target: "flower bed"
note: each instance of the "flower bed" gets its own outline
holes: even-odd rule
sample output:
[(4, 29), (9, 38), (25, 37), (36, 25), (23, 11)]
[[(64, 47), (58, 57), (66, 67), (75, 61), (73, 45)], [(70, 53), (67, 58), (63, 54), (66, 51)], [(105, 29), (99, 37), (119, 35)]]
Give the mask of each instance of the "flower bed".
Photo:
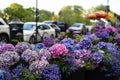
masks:
[[(62, 34), (62, 38), (58, 38), (54, 40), (50, 38), (46, 38), (43, 42), (44, 43), (30, 44), (26, 42), (18, 42), (15, 46), (11, 45), (13, 44), (0, 42), (0, 77), (1, 79), (10, 80), (57, 80), (112, 80), (117, 80), (120, 73), (120, 43), (119, 45), (120, 40), (118, 31), (114, 27), (110, 26), (104, 29), (99, 26), (95, 26), (94, 31), (93, 33), (84, 35), (85, 36), (80, 36), (78, 35), (71, 38), (69, 34), (68, 38), (67, 35)], [(100, 75), (102, 72), (102, 75), (103, 79), (99, 78), (92, 78), (95, 76)], [(117, 78), (117, 79), (113, 79), (113, 78)], [(90, 76), (91, 76), (93, 77), (89, 77)]]

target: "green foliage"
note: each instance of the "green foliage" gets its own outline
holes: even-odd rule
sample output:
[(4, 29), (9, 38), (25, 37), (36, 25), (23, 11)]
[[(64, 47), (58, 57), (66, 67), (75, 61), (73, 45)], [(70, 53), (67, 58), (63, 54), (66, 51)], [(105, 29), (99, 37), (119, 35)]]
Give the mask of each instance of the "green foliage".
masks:
[(79, 42), (84, 36), (82, 33), (81, 35), (76, 37), (76, 41)]
[(24, 68), (22, 69), (23, 75), (21, 76), (21, 80), (39, 80), (39, 77), (37, 75), (33, 74), (28, 70), (30, 69)]
[(12, 19), (16, 17), (17, 18), (21, 19), (22, 21), (22, 19), (25, 15), (25, 10), (22, 5), (16, 3), (12, 3), (9, 7), (5, 8), (4, 11), (5, 13), (9, 14), (9, 15), (11, 18)]

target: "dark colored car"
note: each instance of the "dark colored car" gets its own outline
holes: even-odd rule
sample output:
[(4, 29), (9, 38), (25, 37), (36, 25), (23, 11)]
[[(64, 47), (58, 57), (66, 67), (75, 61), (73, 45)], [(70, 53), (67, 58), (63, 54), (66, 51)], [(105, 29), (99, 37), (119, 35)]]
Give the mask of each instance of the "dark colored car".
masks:
[(67, 27), (64, 22), (58, 21), (55, 22), (51, 20), (47, 20), (42, 23), (51, 24), (55, 24), (60, 28), (62, 32), (65, 32), (67, 28)]

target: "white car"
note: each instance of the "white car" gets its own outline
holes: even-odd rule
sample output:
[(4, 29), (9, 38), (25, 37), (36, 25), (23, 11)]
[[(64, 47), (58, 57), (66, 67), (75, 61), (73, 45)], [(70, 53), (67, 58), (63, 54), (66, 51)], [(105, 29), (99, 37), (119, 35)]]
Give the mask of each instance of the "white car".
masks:
[(87, 30), (87, 27), (85, 27), (85, 24), (79, 23), (74, 23), (72, 26), (67, 29), (67, 33), (68, 32), (71, 30), (73, 33), (78, 34), (83, 33), (85, 30), (87, 33), (88, 28)]
[[(51, 37), (51, 38), (55, 38), (56, 35), (55, 33), (55, 29), (50, 26), (50, 25), (47, 24), (41, 23), (40, 22), (37, 22), (37, 27), (36, 27), (36, 22), (26, 22), (26, 23), (25, 22), (23, 27), (24, 41), (26, 41), (31, 43), (35, 43), (36, 42), (42, 41), (44, 38)], [(36, 35), (36, 28), (37, 28), (37, 35)], [(38, 37), (36, 38), (36, 36)], [(37, 39), (37, 40), (36, 40)]]
[(1, 17), (0, 20), (0, 41), (5, 42), (9, 42), (10, 36), (9, 25), (7, 24), (6, 23)]

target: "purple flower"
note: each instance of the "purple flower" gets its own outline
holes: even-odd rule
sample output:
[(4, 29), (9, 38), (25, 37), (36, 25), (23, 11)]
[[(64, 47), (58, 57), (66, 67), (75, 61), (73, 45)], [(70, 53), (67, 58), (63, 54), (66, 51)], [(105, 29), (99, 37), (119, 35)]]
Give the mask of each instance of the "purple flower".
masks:
[(95, 31), (98, 31), (103, 29), (102, 26), (98, 25), (95, 25), (94, 27)]
[(61, 76), (60, 69), (56, 64), (52, 64), (47, 66), (46, 66), (42, 72), (41, 76), (40, 74), (40, 79), (51, 80), (61, 80)]
[(55, 44), (55, 40), (52, 38), (46, 38), (43, 40), (43, 44), (47, 47), (51, 46)]
[(49, 65), (48, 61), (46, 60), (41, 59), (43, 60), (39, 61), (39, 60), (34, 61), (31, 65), (30, 63), (29, 69), (31, 72), (37, 74), (37, 75), (42, 73), (42, 70), (48, 65)]
[(119, 45), (120, 43), (120, 34), (117, 34), (114, 39)]
[(83, 60), (88, 60), (91, 56), (91, 50), (87, 50), (84, 49), (80, 50), (80, 58)]
[(116, 28), (112, 26), (109, 26), (104, 30), (109, 33), (113, 33), (117, 31), (117, 29)]
[(100, 64), (102, 61), (102, 54), (99, 52), (94, 52), (92, 56), (92, 63), (96, 65)]
[(64, 43), (75, 44), (76, 42), (76, 40), (69, 38), (63, 38), (65, 39), (61, 40), (61, 43), (64, 44)]
[(32, 45), (26, 42), (18, 42), (15, 47), (16, 52), (19, 52), (17, 53), (22, 54), (22, 52), (23, 52), (27, 49), (33, 50), (33, 49)]
[(80, 45), (80, 49), (90, 49), (92, 47), (92, 43), (90, 39), (88, 38), (84, 38), (79, 42), (77, 43)]
[(98, 38), (104, 39), (109, 38), (109, 34), (107, 32), (103, 31), (99, 31), (95, 33)]
[(51, 59), (51, 54), (46, 48), (42, 48), (39, 52), (38, 55), (40, 60), (43, 58), (41, 57), (46, 57), (47, 60)]
[(36, 60), (38, 59), (38, 53), (35, 51), (33, 51), (28, 49), (26, 50), (25, 50), (21, 56), (21, 58), (27, 62), (31, 63)]
[(106, 43), (106, 47), (107, 51), (113, 52), (116, 51), (115, 45), (112, 43)]
[(20, 57), (17, 52), (13, 51), (8, 51), (4, 52), (4, 54), (1, 54), (0, 57), (0, 65), (2, 66), (11, 67), (9, 66), (13, 65), (19, 61)]
[(98, 49), (105, 48), (106, 44), (105, 42), (99, 42), (97, 45)]
[(6, 51), (15, 51), (15, 47), (11, 44), (2, 44), (0, 47), (0, 53), (4, 53)]

